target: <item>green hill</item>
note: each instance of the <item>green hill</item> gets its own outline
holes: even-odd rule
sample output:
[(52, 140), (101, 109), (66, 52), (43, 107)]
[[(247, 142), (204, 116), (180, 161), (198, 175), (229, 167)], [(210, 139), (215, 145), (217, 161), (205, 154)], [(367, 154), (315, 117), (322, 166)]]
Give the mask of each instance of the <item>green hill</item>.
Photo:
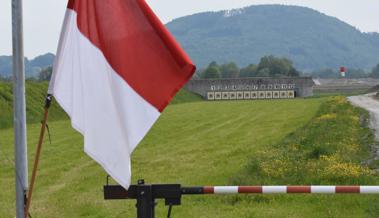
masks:
[[(43, 114), (43, 110), (44, 102), (47, 91), (48, 84), (39, 82), (26, 82), (26, 99), (27, 123), (31, 123), (40, 122), (42, 118)], [(12, 127), (13, 123), (13, 96), (12, 83), (4, 82), (0, 82), (0, 128)], [(67, 117), (63, 110), (58, 107), (56, 103), (52, 103), (51, 112), (49, 119), (53, 121), (55, 120), (66, 119)]]
[(342, 66), (350, 68), (357, 68), (370, 69), (378, 63), (379, 53), (379, 33), (363, 33), (342, 21), (306, 7), (274, 5), (264, 5), (262, 6), (254, 6), (236, 10), (228, 11), (202, 13), (184, 17), (174, 20), (166, 25), (199, 67), (204, 67), (213, 60), (222, 63), (233, 61), (237, 62), (239, 66), (245, 66), (251, 63), (258, 63), (261, 57), (267, 55), (283, 56), (293, 60), (297, 69), (309, 71), (324, 68), (336, 68)]

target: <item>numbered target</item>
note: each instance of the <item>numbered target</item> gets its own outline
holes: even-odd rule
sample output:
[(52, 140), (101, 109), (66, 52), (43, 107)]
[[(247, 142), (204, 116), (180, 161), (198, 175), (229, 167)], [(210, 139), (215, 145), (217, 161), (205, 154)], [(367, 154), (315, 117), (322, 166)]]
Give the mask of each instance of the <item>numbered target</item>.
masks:
[(236, 92), (229, 92), (229, 99), (233, 100), (237, 99), (237, 96)]
[(251, 92), (244, 92), (244, 99), (249, 100), (247, 99), (251, 99)]
[(251, 99), (257, 99), (258, 97), (258, 92), (256, 91), (252, 91), (251, 94)]
[(273, 94), (273, 98), (276, 99), (280, 98), (280, 92), (278, 91), (274, 91)]
[(295, 98), (295, 93), (292, 89), (291, 91), (288, 91), (287, 94), (288, 98)]
[(222, 99), (222, 95), (221, 92), (215, 92), (215, 100), (221, 100)]
[(229, 92), (223, 92), (222, 95), (222, 100), (229, 100), (230, 99)]
[(272, 97), (273, 92), (271, 91), (266, 91), (266, 99), (271, 99)]
[(265, 91), (259, 91), (258, 94), (258, 98), (261, 99), (265, 99), (266, 98), (266, 94)]
[(242, 100), (240, 99), (244, 99), (244, 93), (242, 92), (237, 92), (237, 99)]
[(280, 91), (280, 98), (284, 99), (287, 98), (288, 94), (288, 92), (286, 91)]
[(207, 95), (207, 99), (211, 101), (215, 100), (215, 93), (213, 92), (208, 92)]

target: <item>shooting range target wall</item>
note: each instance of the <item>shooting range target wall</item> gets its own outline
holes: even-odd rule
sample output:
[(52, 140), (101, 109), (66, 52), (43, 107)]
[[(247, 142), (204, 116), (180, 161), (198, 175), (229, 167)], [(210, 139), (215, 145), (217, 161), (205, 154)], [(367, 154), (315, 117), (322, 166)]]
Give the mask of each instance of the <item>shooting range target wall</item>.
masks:
[(313, 96), (313, 89), (314, 83), (311, 77), (299, 77), (297, 78), (252, 78), (230, 79), (212, 79), (192, 80), (186, 85), (186, 89), (202, 96), (209, 101), (228, 100), (247, 100), (270, 99), (292, 99), (296, 97), (308, 97)]

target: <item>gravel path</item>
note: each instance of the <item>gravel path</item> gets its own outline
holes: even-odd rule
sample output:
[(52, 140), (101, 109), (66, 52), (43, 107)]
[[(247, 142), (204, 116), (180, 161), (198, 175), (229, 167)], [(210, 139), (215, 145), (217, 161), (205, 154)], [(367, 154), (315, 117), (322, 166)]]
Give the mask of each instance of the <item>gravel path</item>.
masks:
[(377, 93), (371, 93), (367, 94), (358, 96), (354, 96), (348, 97), (349, 101), (354, 105), (365, 109), (370, 112), (371, 121), (370, 122), (370, 127), (374, 129), (375, 129), (375, 131), (376, 139), (379, 140), (379, 100), (374, 99), (373, 96)]

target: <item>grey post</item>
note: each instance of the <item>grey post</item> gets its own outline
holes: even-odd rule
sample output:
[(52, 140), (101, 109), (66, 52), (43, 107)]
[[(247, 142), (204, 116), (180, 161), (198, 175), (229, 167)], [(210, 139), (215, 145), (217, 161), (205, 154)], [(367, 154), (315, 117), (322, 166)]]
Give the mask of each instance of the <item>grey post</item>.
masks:
[(24, 209), (26, 192), (28, 188), (27, 152), (26, 137), (26, 117), (25, 94), (25, 82), (23, 40), (23, 17), (22, 0), (12, 0), (12, 25), (13, 57), (13, 77), (14, 85), (13, 89), (14, 95), (14, 131), (15, 153), (15, 160), (16, 166), (15, 172), (16, 180), (15, 184), (16, 188), (16, 214), (17, 218), (25, 218)]

